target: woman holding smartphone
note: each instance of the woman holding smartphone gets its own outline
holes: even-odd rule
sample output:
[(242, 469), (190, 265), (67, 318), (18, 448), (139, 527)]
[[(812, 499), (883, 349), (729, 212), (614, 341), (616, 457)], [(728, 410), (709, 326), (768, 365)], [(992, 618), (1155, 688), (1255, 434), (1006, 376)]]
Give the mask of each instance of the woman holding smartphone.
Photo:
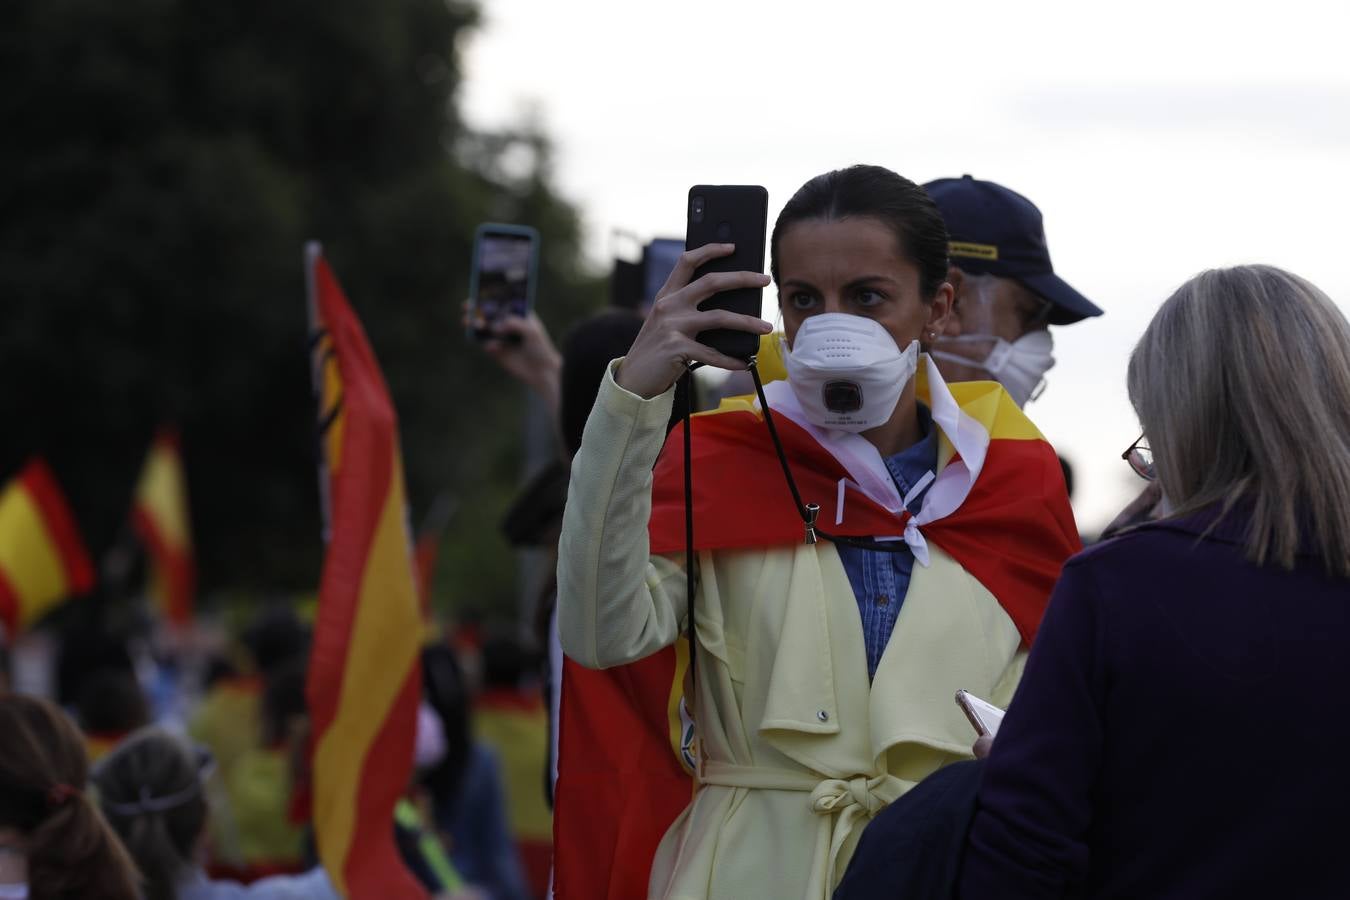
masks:
[[(731, 252), (729, 245), (708, 245), (684, 253), (627, 356), (609, 367), (576, 457), (560, 546), (558, 622), (564, 650), (578, 663), (598, 668), (631, 663), (675, 642), (694, 611), (695, 795), (662, 842), (652, 866), (648, 896), (664, 898), (828, 898), (868, 820), (925, 775), (969, 753), (969, 726), (951, 698), (958, 687), (1006, 704), (1060, 564), (1079, 546), (1057, 462), (1047, 444), (995, 383), (945, 386), (924, 351), (942, 331), (951, 307), (946, 230), (936, 208), (917, 185), (880, 167), (858, 166), (813, 178), (787, 203), (774, 228), (770, 250), (785, 335), (786, 379), (763, 392), (777, 431), (771, 437), (762, 407), (692, 420), (696, 596), (689, 605), (684, 559), (680, 435), (661, 455), (675, 382), (692, 362), (743, 370), (747, 365), (697, 342), (699, 332), (726, 327), (765, 336), (773, 327), (756, 317), (697, 306), (717, 292), (770, 284), (759, 272), (715, 273), (692, 279), (701, 264)], [(817, 541), (804, 533), (805, 500), (821, 507)]]

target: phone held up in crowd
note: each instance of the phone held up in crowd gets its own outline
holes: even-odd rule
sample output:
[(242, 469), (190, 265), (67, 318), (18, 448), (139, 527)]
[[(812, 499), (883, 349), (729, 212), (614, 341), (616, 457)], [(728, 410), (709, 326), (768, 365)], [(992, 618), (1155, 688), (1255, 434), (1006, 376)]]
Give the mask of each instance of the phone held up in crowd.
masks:
[(996, 734), (1004, 716), (1005, 711), (964, 690), (958, 690), (955, 699), (976, 731), (978, 735), (993, 738)]
[[(767, 227), (768, 194), (763, 186), (721, 185), (697, 185), (689, 191), (685, 249), (690, 250), (712, 243), (732, 243), (736, 247), (732, 254), (708, 261), (694, 273), (693, 281), (710, 272), (763, 272)], [(759, 335), (727, 328), (700, 332), (696, 338), (698, 342), (729, 356), (748, 361), (758, 350)], [(762, 288), (742, 288), (718, 293), (699, 304), (700, 310), (723, 309), (757, 317), (761, 314)]]
[(468, 337), (481, 341), (495, 339), (511, 342), (520, 340), (516, 335), (498, 335), (496, 325), (507, 316), (526, 317), (533, 307), (537, 277), (539, 236), (536, 230), (527, 226), (485, 223), (477, 228), (474, 241), (467, 323)]

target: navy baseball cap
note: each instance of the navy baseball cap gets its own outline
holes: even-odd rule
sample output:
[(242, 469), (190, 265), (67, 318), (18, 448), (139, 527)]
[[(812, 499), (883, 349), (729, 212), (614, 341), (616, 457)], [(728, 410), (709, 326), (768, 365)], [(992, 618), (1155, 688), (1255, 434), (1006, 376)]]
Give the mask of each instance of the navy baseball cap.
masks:
[(964, 175), (960, 178), (939, 179), (925, 184), (924, 188), (940, 210), (950, 234), (950, 263), (965, 272), (1012, 278), (1053, 305), (1048, 324), (1064, 325), (1102, 314), (1102, 310), (1053, 272), (1045, 235), (1041, 211), (1025, 197), (1003, 186)]

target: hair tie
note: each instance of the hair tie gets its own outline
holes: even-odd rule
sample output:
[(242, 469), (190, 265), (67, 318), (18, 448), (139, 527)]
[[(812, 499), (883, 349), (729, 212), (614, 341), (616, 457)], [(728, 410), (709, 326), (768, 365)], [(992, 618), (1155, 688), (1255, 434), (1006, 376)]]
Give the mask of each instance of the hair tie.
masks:
[(196, 780), (183, 789), (163, 796), (155, 797), (149, 785), (141, 785), (137, 792), (137, 800), (130, 802), (116, 802), (100, 797), (101, 805), (104, 810), (120, 816), (130, 817), (167, 812), (192, 800), (201, 792), (201, 785)]
[(58, 783), (49, 790), (47, 796), (48, 805), (52, 807), (61, 807), (73, 797), (78, 795), (80, 792), (70, 785), (63, 783)]

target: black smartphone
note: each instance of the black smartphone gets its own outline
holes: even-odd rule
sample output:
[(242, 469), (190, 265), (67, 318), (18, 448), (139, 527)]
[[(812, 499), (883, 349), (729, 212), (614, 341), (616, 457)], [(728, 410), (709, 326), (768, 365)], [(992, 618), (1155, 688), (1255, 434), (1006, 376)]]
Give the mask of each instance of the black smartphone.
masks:
[(468, 335), (481, 341), (495, 336), (496, 323), (505, 316), (526, 316), (533, 307), (537, 273), (539, 236), (535, 229), (525, 226), (484, 223), (476, 230), (471, 271), (468, 322)]
[[(735, 251), (730, 255), (711, 260), (694, 272), (694, 280), (710, 272), (727, 272), (738, 271), (763, 272), (767, 225), (768, 194), (763, 186), (729, 185), (698, 185), (689, 190), (685, 250), (693, 249), (711, 243), (735, 243)], [(731, 329), (715, 329), (698, 333), (695, 340), (729, 356), (747, 360), (759, 350), (759, 334)], [(761, 314), (762, 288), (741, 288), (715, 294), (698, 305), (700, 309), (724, 309), (757, 317)]]

